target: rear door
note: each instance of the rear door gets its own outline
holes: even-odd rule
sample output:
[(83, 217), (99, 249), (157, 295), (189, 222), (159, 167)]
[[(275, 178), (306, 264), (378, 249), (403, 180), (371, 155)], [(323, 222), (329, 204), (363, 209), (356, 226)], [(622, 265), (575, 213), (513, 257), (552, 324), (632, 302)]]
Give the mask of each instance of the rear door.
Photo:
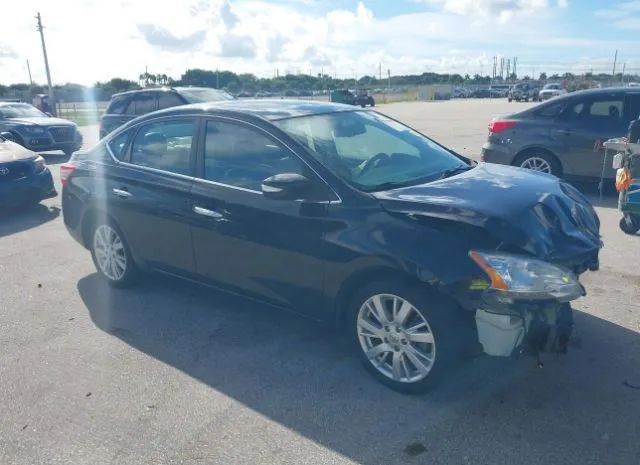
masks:
[[(199, 178), (194, 181), (193, 192), (194, 224), (192, 232), (198, 274), (231, 290), (259, 298), (280, 306), (317, 316), (323, 307), (324, 233), (328, 221), (327, 214), (330, 196), (329, 187), (293, 152), (269, 134), (254, 126), (236, 121), (207, 119), (201, 139), (203, 147)], [(302, 174), (317, 183), (318, 198), (304, 201), (275, 200), (264, 197), (261, 191), (261, 181), (281, 172)]]
[(626, 135), (630, 120), (628, 104), (623, 93), (619, 92), (592, 95), (588, 95), (573, 99), (562, 113), (551, 131), (551, 135), (556, 141), (560, 149), (559, 155), (562, 165), (564, 175), (597, 178), (601, 176), (604, 167), (604, 174), (606, 178), (614, 178), (615, 174), (610, 162), (604, 163), (605, 152), (602, 143), (609, 139)]
[(197, 119), (192, 117), (171, 117), (154, 120), (134, 129), (124, 161), (119, 164), (117, 179), (110, 179), (108, 185), (111, 208), (134, 254), (154, 267), (177, 273), (193, 272), (195, 268), (193, 257), (189, 222), (191, 217), (189, 196), (194, 172), (197, 129)]

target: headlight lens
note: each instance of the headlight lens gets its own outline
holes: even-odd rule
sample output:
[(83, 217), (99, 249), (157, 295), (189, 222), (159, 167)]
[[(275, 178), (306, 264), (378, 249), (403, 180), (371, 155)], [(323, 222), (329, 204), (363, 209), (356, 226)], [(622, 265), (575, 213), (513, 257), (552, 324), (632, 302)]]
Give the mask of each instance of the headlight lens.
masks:
[(574, 273), (567, 269), (539, 260), (527, 257), (507, 254), (491, 253), (476, 251), (470, 251), (470, 256), (479, 267), (485, 271), (491, 280), (491, 289), (514, 295), (544, 298), (566, 298), (570, 296), (576, 298), (583, 294), (583, 289)]
[(45, 170), (46, 166), (45, 159), (41, 156), (37, 156), (34, 160), (35, 171), (36, 173), (40, 173)]

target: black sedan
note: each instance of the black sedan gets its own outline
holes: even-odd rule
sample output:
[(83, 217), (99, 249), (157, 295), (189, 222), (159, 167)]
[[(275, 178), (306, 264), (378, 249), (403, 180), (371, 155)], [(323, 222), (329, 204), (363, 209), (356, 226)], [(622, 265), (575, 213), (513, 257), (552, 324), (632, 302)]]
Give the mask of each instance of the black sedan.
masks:
[(344, 327), (368, 370), (392, 388), (405, 391), (425, 390), (468, 350), (481, 346), (487, 354), (505, 356), (523, 348), (535, 354), (545, 349), (565, 351), (572, 326), (571, 301), (585, 294), (577, 276), (588, 269), (597, 270), (600, 246), (599, 221), (589, 202), (576, 190), (552, 176), (509, 167), (473, 163), (398, 122), (380, 114), (345, 105), (314, 102), (248, 100), (185, 106), (153, 113), (130, 122), (85, 153), (79, 153), (61, 167), (63, 219), (71, 235), (90, 251), (99, 273), (114, 286), (131, 284), (141, 271), (154, 270), (193, 280)]
[(0, 102), (0, 132), (8, 133), (13, 141), (34, 152), (43, 152), (61, 150), (67, 155), (71, 155), (75, 151), (79, 150), (82, 145), (82, 137), (76, 125), (70, 121), (49, 116), (31, 105), (24, 103), (18, 103)]
[(47, 167), (43, 158), (19, 145), (0, 136), (0, 209), (3, 213), (9, 208), (35, 203), (47, 198), (55, 197), (57, 194), (54, 187), (51, 173)]

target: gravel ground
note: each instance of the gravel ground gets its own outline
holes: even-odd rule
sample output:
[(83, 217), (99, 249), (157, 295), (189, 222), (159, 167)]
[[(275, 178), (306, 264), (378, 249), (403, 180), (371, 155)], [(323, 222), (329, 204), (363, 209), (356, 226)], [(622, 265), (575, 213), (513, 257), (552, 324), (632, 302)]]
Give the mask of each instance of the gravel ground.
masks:
[[(615, 198), (598, 199), (587, 187), (601, 217), (603, 237), (602, 270), (583, 276), (589, 295), (576, 303), (576, 331), (567, 356), (547, 356), (542, 370), (531, 359), (511, 360), (478, 358), (463, 365), (433, 392), (422, 396), (404, 396), (388, 390), (372, 380), (333, 331), (315, 323), (182, 282), (153, 276), (131, 291), (110, 289), (95, 274), (89, 254), (70, 238), (62, 225), (59, 197), (23, 212), (0, 219), (0, 446), (1, 464), (348, 464), (640, 464), (640, 239), (619, 232)], [(467, 155), (477, 156), (491, 116), (524, 106), (503, 101), (455, 101), (432, 103), (407, 103), (379, 106), (379, 110), (400, 119)], [(63, 156), (46, 157), (56, 176)], [(96, 127), (83, 128), (87, 142), (96, 136)]]

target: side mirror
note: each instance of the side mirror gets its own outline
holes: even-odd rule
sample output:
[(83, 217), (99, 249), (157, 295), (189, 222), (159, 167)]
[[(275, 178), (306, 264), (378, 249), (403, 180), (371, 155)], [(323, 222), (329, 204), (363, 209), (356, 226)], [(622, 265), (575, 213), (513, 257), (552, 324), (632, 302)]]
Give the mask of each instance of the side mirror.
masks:
[(312, 181), (302, 175), (293, 173), (282, 173), (270, 177), (262, 181), (261, 188), (263, 195), (268, 198), (280, 200), (300, 200), (305, 199), (312, 195), (314, 188)]
[(0, 132), (0, 137), (4, 138), (3, 139), (15, 142), (15, 139), (12, 133), (8, 132)]

